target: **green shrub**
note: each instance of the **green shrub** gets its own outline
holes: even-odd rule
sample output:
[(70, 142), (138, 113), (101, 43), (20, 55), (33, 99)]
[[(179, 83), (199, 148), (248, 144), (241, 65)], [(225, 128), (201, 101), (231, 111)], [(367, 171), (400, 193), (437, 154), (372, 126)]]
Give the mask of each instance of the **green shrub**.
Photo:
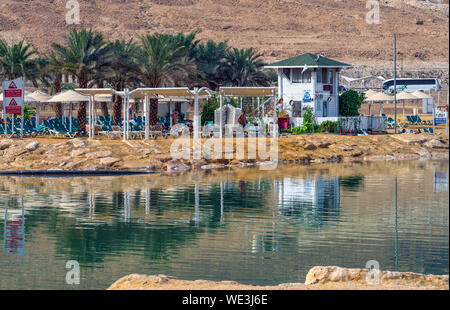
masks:
[(306, 126), (308, 132), (314, 132), (317, 126), (316, 120), (314, 116), (314, 112), (312, 108), (311, 107), (307, 107), (303, 114), (303, 126)]
[(337, 120), (336, 122), (327, 120), (327, 121), (322, 122), (319, 126), (319, 131), (322, 132), (326, 132), (333, 133), (337, 132), (338, 124)]
[(303, 134), (308, 133), (308, 130), (306, 126), (297, 126), (299, 127), (295, 127), (291, 129), (291, 133), (296, 134)]
[(365, 98), (364, 94), (359, 94), (357, 91), (353, 90), (348, 90), (339, 96), (339, 111), (341, 116), (359, 116), (359, 110), (363, 101)]

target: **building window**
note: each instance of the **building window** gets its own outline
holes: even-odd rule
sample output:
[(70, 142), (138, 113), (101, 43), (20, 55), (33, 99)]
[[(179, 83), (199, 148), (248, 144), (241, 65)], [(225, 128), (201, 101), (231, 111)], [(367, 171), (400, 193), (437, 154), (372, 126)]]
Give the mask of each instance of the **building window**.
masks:
[(322, 83), (325, 84), (328, 82), (327, 79), (328, 75), (327, 74), (327, 69), (322, 69)]
[(317, 83), (322, 83), (322, 71), (323, 70), (319, 69), (317, 71)]
[(328, 73), (328, 82), (329, 84), (333, 84), (333, 79), (334, 81), (333, 75), (333, 71), (329, 70)]
[(311, 72), (312, 71), (309, 70), (305, 71), (302, 75), (302, 83), (311, 83)]
[(302, 83), (301, 76), (301, 69), (292, 69), (292, 83)]
[(288, 68), (283, 68), (282, 70), (283, 74), (288, 78), (286, 79), (290, 79), (290, 71), (292, 71)]
[(292, 69), (292, 83), (310, 83), (311, 81), (311, 72), (310, 70), (306, 70), (306, 71), (302, 73), (303, 69)]

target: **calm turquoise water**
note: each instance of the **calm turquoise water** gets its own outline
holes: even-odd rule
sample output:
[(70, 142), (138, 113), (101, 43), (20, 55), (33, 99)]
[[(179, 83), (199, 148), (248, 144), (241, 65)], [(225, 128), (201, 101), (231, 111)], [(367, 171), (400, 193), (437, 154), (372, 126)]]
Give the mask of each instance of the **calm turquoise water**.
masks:
[[(220, 173), (192, 174), (181, 176), (138, 176), (75, 178), (34, 178), (0, 177), (0, 231), (2, 242), (0, 257), (0, 289), (104, 289), (121, 277), (131, 273), (165, 274), (184, 279), (232, 280), (248, 284), (271, 285), (288, 282), (304, 282), (308, 269), (317, 265), (334, 265), (364, 269), (367, 260), (378, 260), (381, 269), (437, 274), (449, 274), (449, 238), (448, 161), (419, 161), (281, 168), (274, 172), (263, 172), (256, 170), (225, 171)], [(69, 259), (79, 261), (81, 278), (79, 285), (66, 285), (66, 263)]]

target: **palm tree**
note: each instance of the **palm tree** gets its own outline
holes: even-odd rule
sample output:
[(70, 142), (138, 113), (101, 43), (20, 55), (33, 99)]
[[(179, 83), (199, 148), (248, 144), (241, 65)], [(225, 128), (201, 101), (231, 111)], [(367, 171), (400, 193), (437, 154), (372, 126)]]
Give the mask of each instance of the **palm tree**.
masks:
[(210, 89), (217, 89), (219, 85), (223, 82), (226, 70), (227, 61), (226, 57), (229, 50), (227, 42), (222, 42), (216, 43), (212, 40), (208, 40), (205, 44), (199, 44), (196, 50), (195, 58), (200, 74), (201, 79), (208, 84)]
[(234, 48), (228, 52), (226, 56), (227, 60), (227, 65), (226, 72), (228, 81), (234, 86), (263, 86), (268, 84), (268, 77), (262, 70), (265, 64), (261, 58), (262, 55), (256, 53), (256, 52), (253, 48), (245, 49), (240, 49)]
[(32, 81), (34, 85), (37, 85), (37, 79), (39, 70), (36, 59), (31, 58), (38, 53), (28, 44), (25, 45), (23, 40), (18, 43), (10, 46), (5, 41), (0, 41), (0, 71), (3, 76), (11, 80), (22, 77), (29, 81)]
[[(186, 47), (180, 44), (169, 35), (165, 34), (154, 34), (141, 37), (141, 47), (136, 58), (136, 62), (139, 69), (141, 78), (146, 85), (153, 88), (172, 86), (176, 84), (176, 80), (179, 82), (188, 78), (191, 72), (195, 69), (195, 64), (190, 60)], [(150, 125), (156, 125), (158, 120), (158, 99), (150, 98)]]
[[(89, 83), (96, 83), (100, 73), (105, 70), (110, 66), (112, 58), (110, 43), (106, 42), (101, 34), (96, 34), (91, 30), (82, 29), (78, 32), (75, 28), (70, 34), (66, 36), (66, 45), (52, 44), (56, 56), (63, 62), (62, 72), (71, 74), (76, 77), (80, 88), (87, 88)], [(84, 131), (86, 122), (86, 102), (80, 102), (78, 108), (78, 129)]]
[[(136, 78), (138, 70), (136, 66), (135, 59), (139, 49), (138, 45), (131, 39), (127, 42), (123, 40), (121, 41), (117, 40), (112, 43), (113, 61), (112, 59), (111, 71), (108, 80), (114, 89), (119, 90), (123, 89), (131, 83), (136, 82)], [(122, 99), (120, 96), (116, 96), (113, 105), (113, 119), (114, 123), (119, 124), (122, 113)]]

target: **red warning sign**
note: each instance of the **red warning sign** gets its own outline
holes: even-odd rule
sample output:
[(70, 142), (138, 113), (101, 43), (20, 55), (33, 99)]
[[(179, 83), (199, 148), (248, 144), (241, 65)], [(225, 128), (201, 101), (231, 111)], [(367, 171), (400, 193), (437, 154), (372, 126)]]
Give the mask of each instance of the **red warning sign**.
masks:
[(23, 78), (19, 78), (12, 81), (8, 81), (6, 80), (2, 83), (5, 111), (7, 114), (11, 114), (22, 115), (22, 109), (24, 102), (24, 87)]
[(4, 96), (5, 98), (22, 97), (22, 90), (5, 90), (4, 92)]

